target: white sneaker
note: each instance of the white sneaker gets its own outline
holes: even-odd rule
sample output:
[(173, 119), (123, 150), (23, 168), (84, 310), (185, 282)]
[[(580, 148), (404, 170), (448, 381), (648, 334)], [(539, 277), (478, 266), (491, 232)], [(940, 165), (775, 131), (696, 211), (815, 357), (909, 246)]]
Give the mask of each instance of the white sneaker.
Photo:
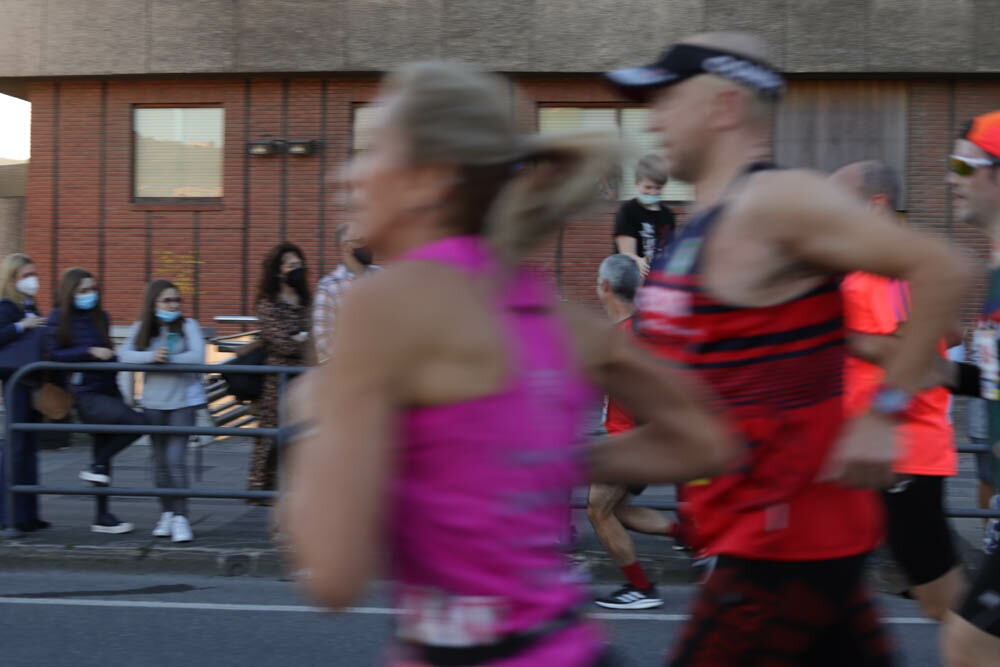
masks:
[(174, 515), (173, 512), (163, 512), (161, 516), (152, 532), (153, 537), (171, 537), (172, 533), (171, 528), (171, 521)]
[(189, 542), (193, 540), (193, 534), (189, 523), (185, 516), (181, 515), (175, 515), (171, 518), (170, 531), (171, 541), (176, 543), (181, 542)]

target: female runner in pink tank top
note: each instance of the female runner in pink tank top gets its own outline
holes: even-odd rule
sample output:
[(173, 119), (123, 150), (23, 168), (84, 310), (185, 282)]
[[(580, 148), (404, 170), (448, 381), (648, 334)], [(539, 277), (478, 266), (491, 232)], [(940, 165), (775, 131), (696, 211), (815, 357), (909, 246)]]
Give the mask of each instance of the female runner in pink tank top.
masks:
[[(301, 382), (292, 406), (311, 427), (293, 449), (288, 498), (283, 511), (298, 563), (309, 570), (308, 589), (322, 602), (336, 609), (354, 602), (380, 565), (396, 583), (397, 635), (389, 662), (395, 666), (500, 665), (507, 667), (591, 667), (610, 664), (601, 630), (577, 612), (588, 598), (563, 553), (571, 489), (590, 481), (613, 483), (666, 483), (717, 474), (734, 451), (728, 434), (698, 398), (700, 390), (662, 368), (601, 318), (562, 303), (547, 280), (521, 262), (567, 218), (596, 196), (596, 181), (614, 167), (617, 148), (613, 138), (595, 134), (545, 138), (519, 135), (514, 127), (509, 83), (452, 63), (422, 63), (405, 67), (382, 84), (373, 146), (351, 165), (349, 181), (356, 216), (371, 247), (389, 268), (351, 286), (338, 312), (330, 361)], [(597, 392), (614, 394), (644, 425), (613, 441), (582, 443), (583, 408)]]

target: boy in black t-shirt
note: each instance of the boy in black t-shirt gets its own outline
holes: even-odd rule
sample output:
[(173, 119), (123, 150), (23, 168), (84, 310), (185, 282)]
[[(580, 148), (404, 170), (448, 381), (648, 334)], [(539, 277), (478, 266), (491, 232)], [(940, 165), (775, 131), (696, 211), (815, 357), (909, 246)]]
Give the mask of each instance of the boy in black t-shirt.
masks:
[(635, 181), (638, 192), (637, 197), (622, 204), (616, 215), (613, 234), (615, 252), (628, 255), (636, 261), (644, 277), (647, 273), (654, 257), (672, 238), (675, 226), (674, 213), (660, 202), (662, 190), (667, 181), (667, 174), (664, 161), (658, 154), (648, 154), (639, 161), (635, 170)]

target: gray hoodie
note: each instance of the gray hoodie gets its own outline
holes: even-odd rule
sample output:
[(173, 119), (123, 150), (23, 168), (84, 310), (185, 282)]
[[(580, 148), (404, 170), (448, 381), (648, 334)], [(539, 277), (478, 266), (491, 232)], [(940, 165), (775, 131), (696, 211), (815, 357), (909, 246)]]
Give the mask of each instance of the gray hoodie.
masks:
[[(142, 407), (157, 410), (169, 410), (204, 405), (207, 401), (199, 373), (145, 373), (142, 395)], [(205, 360), (205, 344), (198, 322), (191, 318), (184, 318), (182, 336), (177, 342), (166, 363), (187, 364), (202, 364)], [(162, 326), (160, 335), (152, 340), (147, 350), (136, 350), (134, 346), (140, 323), (136, 321), (131, 328), (127, 338), (118, 349), (120, 361), (127, 363), (148, 364), (153, 363), (157, 350), (166, 345), (167, 331)]]

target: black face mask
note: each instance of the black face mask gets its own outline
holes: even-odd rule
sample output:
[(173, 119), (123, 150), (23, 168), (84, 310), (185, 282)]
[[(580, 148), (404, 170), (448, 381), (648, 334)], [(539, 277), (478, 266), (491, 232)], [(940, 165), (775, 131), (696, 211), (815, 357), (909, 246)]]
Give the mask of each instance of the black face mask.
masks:
[(306, 277), (304, 268), (296, 268), (285, 274), (284, 281), (291, 287), (300, 293), (304, 291), (306, 287)]
[(352, 255), (355, 260), (365, 266), (371, 265), (373, 261), (373, 255), (371, 250), (366, 247), (361, 247), (352, 249)]

